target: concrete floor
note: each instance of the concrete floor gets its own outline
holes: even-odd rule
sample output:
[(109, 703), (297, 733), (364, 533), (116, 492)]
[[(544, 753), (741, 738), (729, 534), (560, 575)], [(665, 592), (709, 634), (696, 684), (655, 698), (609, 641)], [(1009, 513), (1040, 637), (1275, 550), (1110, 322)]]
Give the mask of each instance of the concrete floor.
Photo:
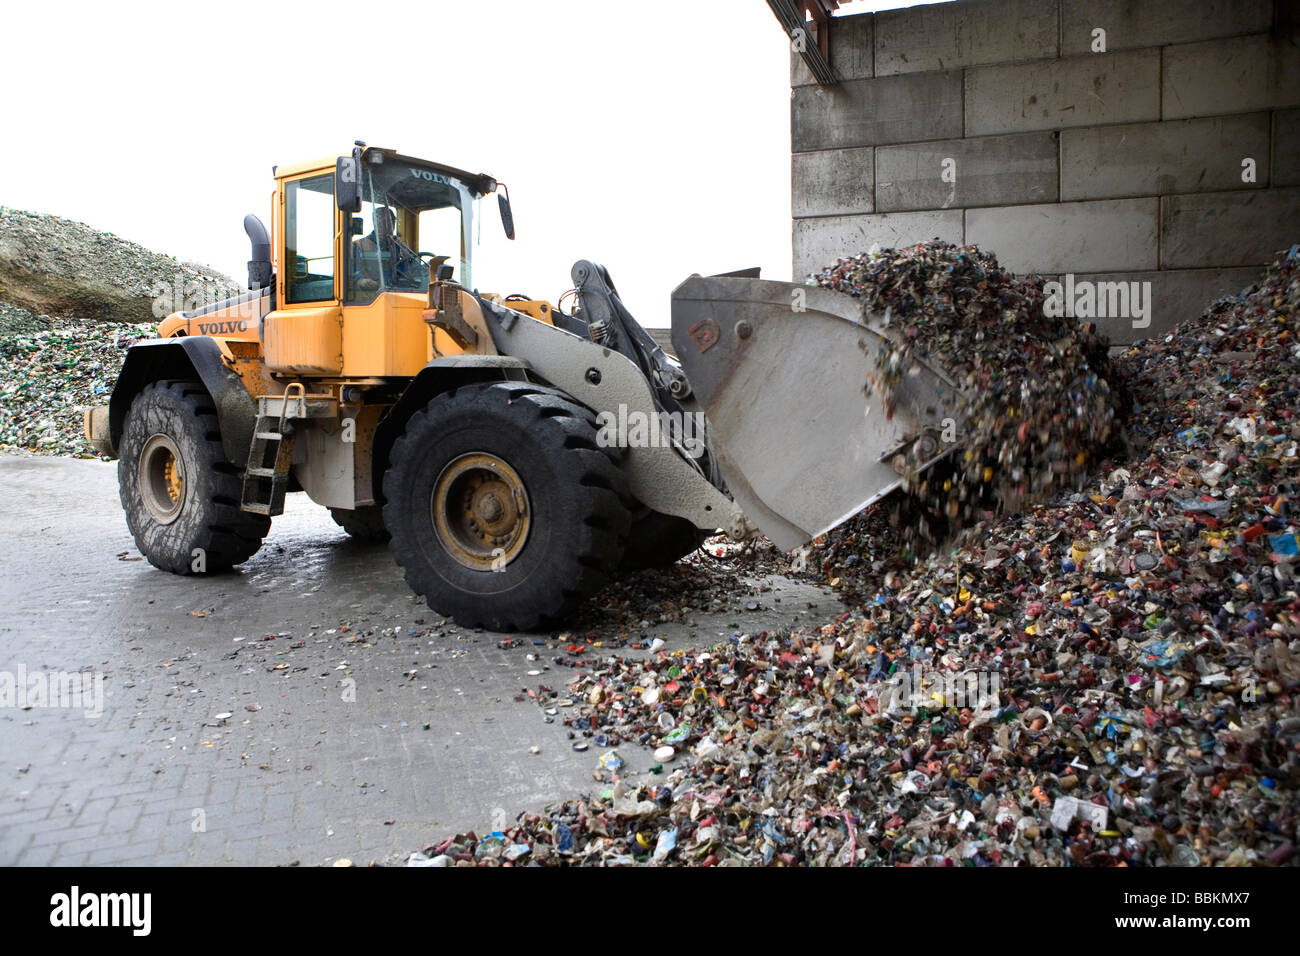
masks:
[[(207, 578), (172, 577), (139, 559), (118, 503), (115, 465), (94, 461), (0, 455), (0, 541), (0, 674), (86, 671), (103, 677), (103, 714), (89, 717), (83, 708), (0, 706), (0, 864), (318, 864), (346, 856), (359, 863), (397, 859), (423, 844), (470, 828), (487, 833), (493, 824), (593, 788), (598, 751), (574, 752), (561, 723), (545, 723), (540, 708), (514, 696), (543, 682), (558, 689), (577, 672), (551, 663), (559, 652), (532, 644), (551, 635), (526, 635), (513, 647), (498, 647), (503, 636), (451, 627), (408, 591), (385, 546), (358, 546), (303, 495), (292, 495), (261, 551), (235, 573)], [(774, 575), (771, 596), (749, 612), (744, 601), (716, 614), (692, 614), (696, 626), (668, 622), (633, 633), (666, 638), (669, 649), (709, 644), (722, 635), (824, 621), (842, 609), (829, 591)], [(632, 773), (649, 766), (649, 755), (620, 746)], [(617, 637), (617, 625), (595, 635)]]

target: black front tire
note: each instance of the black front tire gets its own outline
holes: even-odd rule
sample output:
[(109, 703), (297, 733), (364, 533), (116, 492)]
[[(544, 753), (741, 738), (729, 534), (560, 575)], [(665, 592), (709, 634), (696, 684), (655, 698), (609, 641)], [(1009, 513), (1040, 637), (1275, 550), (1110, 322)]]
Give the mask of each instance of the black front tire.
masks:
[[(614, 452), (597, 446), (595, 415), (559, 391), (524, 383), (494, 383), (469, 386), (438, 396), (411, 418), (393, 448), (383, 484), (385, 525), (392, 530), (391, 550), (410, 587), (427, 600), (431, 608), (463, 625), (500, 631), (535, 630), (558, 622), (607, 581), (620, 562), (630, 523), (626, 480)], [(459, 485), (439, 506), (438, 490), (469, 460), (496, 462), (499, 473), (517, 478), (524, 494), (505, 495), (511, 530), (501, 530), (502, 555), (491, 568), (485, 566), (482, 550), (475, 554), (462, 527), (459, 538), (445, 525), (482, 504)], [(489, 501), (493, 515), (499, 513), (499, 504)], [(458, 512), (451, 501), (467, 506)]]
[(156, 567), (177, 574), (213, 573), (227, 570), (256, 554), (270, 528), (270, 518), (241, 511), (242, 470), (227, 460), (222, 444), (215, 409), (205, 388), (197, 381), (161, 381), (149, 384), (137, 394), (127, 414), (119, 449), (119, 494), (129, 528), (141, 553)]

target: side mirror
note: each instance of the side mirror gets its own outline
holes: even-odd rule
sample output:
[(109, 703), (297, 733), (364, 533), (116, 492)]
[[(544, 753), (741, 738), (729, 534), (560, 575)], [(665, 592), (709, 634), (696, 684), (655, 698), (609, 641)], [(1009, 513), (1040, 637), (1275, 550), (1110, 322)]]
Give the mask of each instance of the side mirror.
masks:
[(338, 209), (346, 213), (357, 213), (361, 211), (360, 168), (359, 156), (339, 157), (336, 162), (335, 182), (336, 202)]
[(505, 186), (501, 183), (498, 194), (498, 201), (501, 219), (506, 236), (511, 240), (515, 240), (515, 227), (508, 192)]
[(352, 216), (349, 220), (349, 237), (362, 235), (364, 230), (363, 221), (360, 216)]

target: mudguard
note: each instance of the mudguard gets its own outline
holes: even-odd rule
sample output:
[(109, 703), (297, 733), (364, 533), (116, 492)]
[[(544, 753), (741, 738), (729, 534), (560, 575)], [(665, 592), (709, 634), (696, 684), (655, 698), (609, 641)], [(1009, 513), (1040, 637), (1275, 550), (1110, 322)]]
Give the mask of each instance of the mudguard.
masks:
[(247, 459), (257, 415), (256, 403), (246, 390), (240, 377), (225, 364), (220, 346), (214, 339), (202, 336), (183, 336), (173, 338), (145, 340), (130, 347), (110, 399), (109, 422), (112, 449), (115, 456), (121, 438), (127, 413), (134, 398), (146, 385), (159, 380), (199, 379), (212, 398), (220, 427), (223, 448), (230, 462), (242, 465)]

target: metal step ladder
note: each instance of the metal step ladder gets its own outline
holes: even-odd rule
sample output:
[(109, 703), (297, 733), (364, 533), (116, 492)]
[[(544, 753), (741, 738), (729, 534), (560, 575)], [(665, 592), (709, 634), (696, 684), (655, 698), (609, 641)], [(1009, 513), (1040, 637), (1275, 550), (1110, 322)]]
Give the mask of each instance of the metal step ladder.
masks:
[(241, 507), (243, 511), (274, 517), (283, 513), (291, 467), (294, 438), (294, 424), (288, 420), (291, 404), (296, 401), (298, 405), (296, 417), (305, 417), (306, 393), (302, 383), (296, 382), (288, 384), (281, 400), (279, 415), (267, 414), (265, 406), (259, 408), (243, 482)]

